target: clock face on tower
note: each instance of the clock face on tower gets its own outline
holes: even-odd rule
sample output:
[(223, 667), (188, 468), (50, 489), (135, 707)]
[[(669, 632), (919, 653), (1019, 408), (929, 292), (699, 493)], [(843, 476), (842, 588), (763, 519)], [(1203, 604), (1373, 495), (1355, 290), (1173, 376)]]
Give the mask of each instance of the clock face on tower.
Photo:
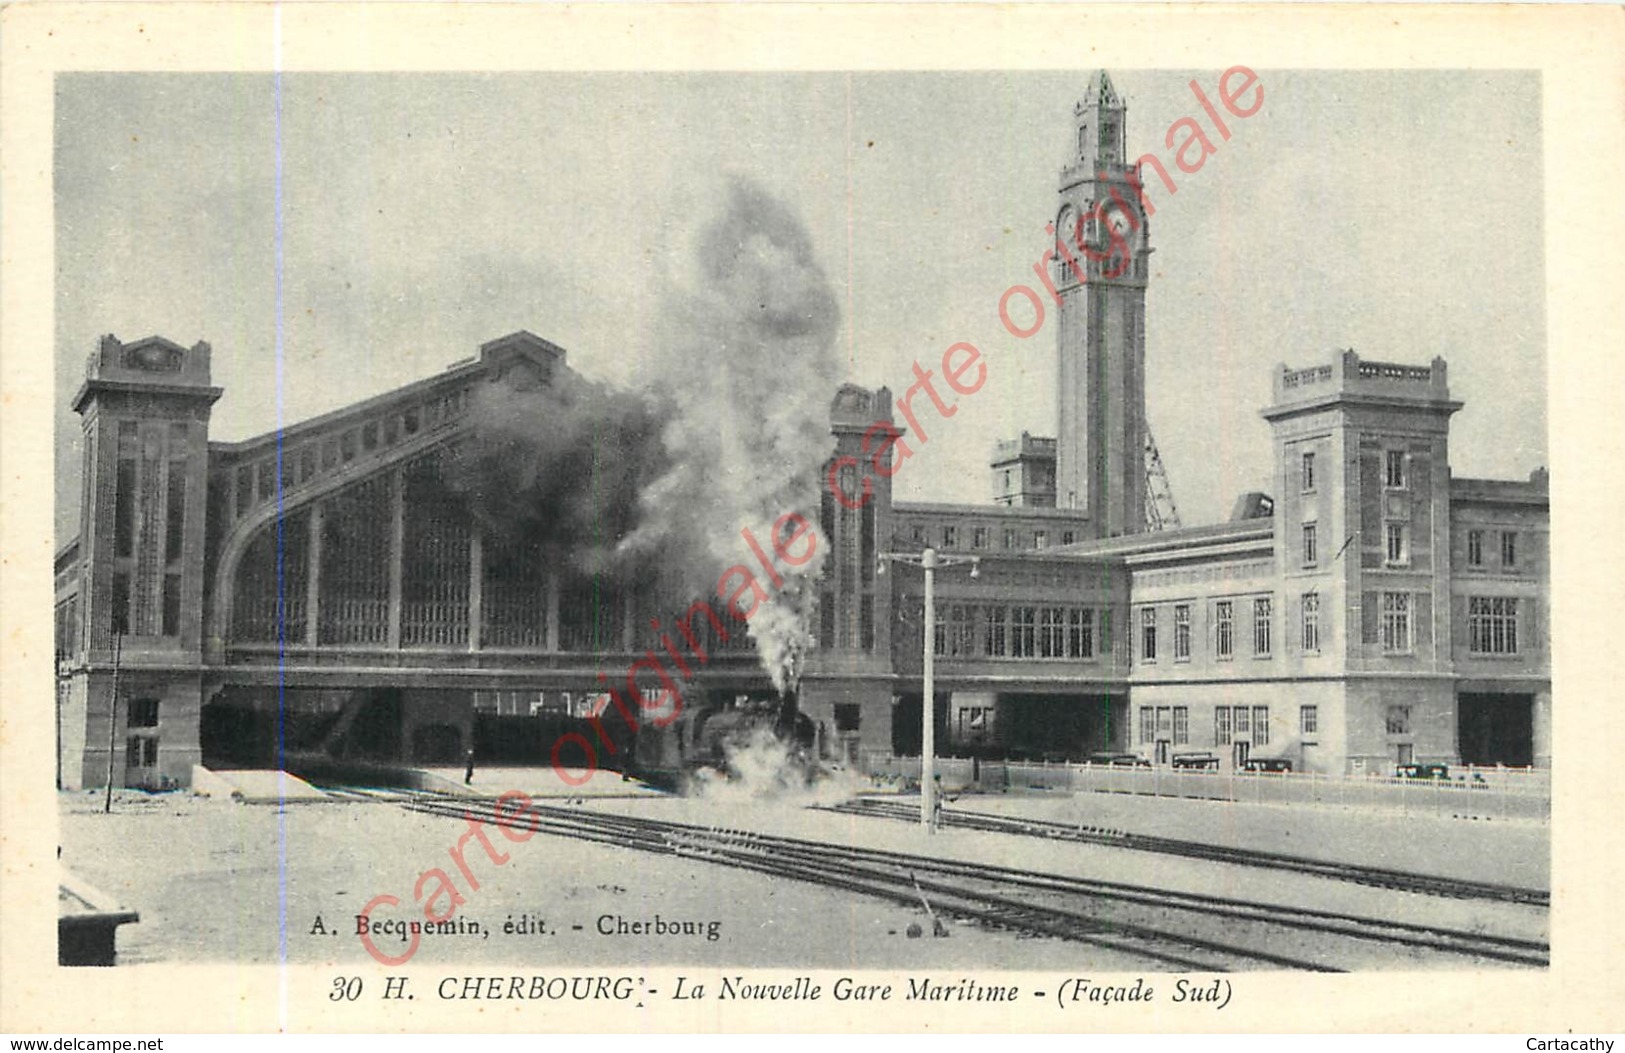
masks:
[(1119, 207), (1114, 206), (1107, 210), (1105, 217), (1107, 223), (1112, 231), (1124, 235), (1132, 226), (1132, 219), (1126, 211)]

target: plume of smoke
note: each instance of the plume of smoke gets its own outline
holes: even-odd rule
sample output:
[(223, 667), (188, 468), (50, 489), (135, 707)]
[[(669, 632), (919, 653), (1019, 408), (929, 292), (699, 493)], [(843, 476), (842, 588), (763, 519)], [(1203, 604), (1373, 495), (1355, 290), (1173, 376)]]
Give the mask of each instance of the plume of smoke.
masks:
[[(815, 260), (810, 236), (789, 209), (757, 186), (735, 179), (716, 214), (699, 229), (687, 257), (665, 277), (658, 348), (636, 391), (614, 391), (562, 370), (551, 383), (522, 371), (476, 389), (470, 435), (444, 464), (443, 481), (488, 534), (538, 549), (545, 562), (575, 576), (613, 579), (682, 606), (697, 595), (711, 594), (725, 569), (737, 563), (751, 567), (767, 597), (754, 605), (747, 625), (764, 667), (781, 693), (789, 687), (809, 644), (813, 584), (829, 545), (818, 529), (820, 471), (833, 451), (827, 403), (841, 376), (835, 344), (840, 319), (835, 292)], [(816, 556), (801, 567), (778, 566), (785, 583), (776, 589), (747, 556), (741, 530), (748, 530), (765, 549), (771, 549), (774, 523), (789, 511), (803, 515), (816, 535)]]
[(613, 391), (563, 371), (552, 384), (514, 382), (476, 387), (469, 437), (454, 449), (442, 474), (449, 491), (466, 500), (469, 511), (489, 535), (538, 547), (543, 559), (577, 575), (628, 579), (657, 567), (656, 553), (626, 550), (621, 543), (635, 530), (639, 516), (638, 495), (670, 468), (660, 434), (667, 412), (651, 393)]
[[(664, 341), (652, 370), (655, 387), (674, 409), (663, 434), (668, 467), (643, 493), (644, 523), (625, 544), (628, 550), (704, 553), (713, 572), (744, 561), (741, 531), (747, 529), (768, 549), (775, 520), (789, 512), (800, 512), (817, 533), (820, 471), (833, 452), (827, 402), (841, 375), (835, 344), (840, 318), (835, 291), (815, 259), (811, 238), (788, 207), (754, 184), (736, 178), (728, 188), (724, 207), (699, 233), (687, 275), (669, 280), (662, 312)], [(809, 626), (816, 578), (829, 544), (818, 532), (815, 557), (800, 567), (780, 566), (785, 583), (777, 589), (763, 581), (767, 598), (756, 605), (748, 624), (763, 665), (781, 693), (789, 686), (811, 641)]]

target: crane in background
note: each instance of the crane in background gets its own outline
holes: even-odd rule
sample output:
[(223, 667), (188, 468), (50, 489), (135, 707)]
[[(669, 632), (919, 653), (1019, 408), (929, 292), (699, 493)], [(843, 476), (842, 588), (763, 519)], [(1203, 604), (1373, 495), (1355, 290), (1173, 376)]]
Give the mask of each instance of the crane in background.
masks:
[(1147, 529), (1151, 531), (1160, 531), (1180, 528), (1181, 522), (1165, 469), (1149, 425), (1145, 429), (1145, 458), (1146, 483), (1145, 492), (1145, 514)]

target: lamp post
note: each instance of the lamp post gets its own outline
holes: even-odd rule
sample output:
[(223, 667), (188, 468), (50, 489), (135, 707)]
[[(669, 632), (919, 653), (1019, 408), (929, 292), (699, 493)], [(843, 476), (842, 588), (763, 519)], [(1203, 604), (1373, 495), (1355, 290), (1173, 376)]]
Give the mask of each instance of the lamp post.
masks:
[(943, 557), (934, 548), (928, 547), (921, 553), (884, 553), (879, 558), (877, 572), (884, 575), (887, 560), (921, 567), (924, 572), (924, 633), (922, 675), (921, 824), (927, 834), (934, 833), (936, 804), (934, 703), (935, 685), (935, 571), (964, 564), (971, 566), (971, 578), (979, 577), (979, 557)]

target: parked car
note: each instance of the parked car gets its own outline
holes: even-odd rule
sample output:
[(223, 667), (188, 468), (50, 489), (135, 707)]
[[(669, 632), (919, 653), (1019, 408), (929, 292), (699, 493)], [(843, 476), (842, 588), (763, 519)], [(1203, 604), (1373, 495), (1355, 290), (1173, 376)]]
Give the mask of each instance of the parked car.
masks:
[(1449, 772), (1447, 764), (1412, 764), (1396, 766), (1396, 776), (1400, 778), (1427, 780), (1437, 779), (1446, 781), (1449, 777)]
[(1293, 770), (1292, 760), (1285, 758), (1251, 758), (1243, 764), (1243, 770), (1249, 772), (1289, 772)]
[(1115, 753), (1101, 752), (1092, 754), (1087, 758), (1086, 763), (1093, 765), (1130, 767), (1150, 767), (1150, 760), (1133, 753)]
[(1175, 753), (1171, 759), (1172, 766), (1177, 769), (1206, 770), (1218, 770), (1220, 763), (1220, 758), (1214, 754), (1206, 752)]

